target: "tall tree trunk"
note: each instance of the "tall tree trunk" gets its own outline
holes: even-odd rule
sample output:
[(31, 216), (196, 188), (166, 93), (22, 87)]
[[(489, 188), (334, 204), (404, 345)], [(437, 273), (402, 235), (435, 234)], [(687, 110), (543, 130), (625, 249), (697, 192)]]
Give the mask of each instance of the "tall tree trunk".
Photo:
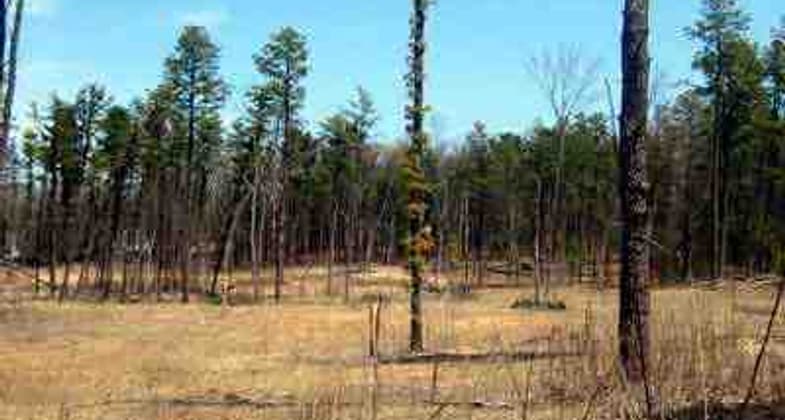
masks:
[(723, 202), (723, 170), (722, 153), (725, 134), (725, 93), (723, 87), (723, 83), (725, 71), (725, 63), (724, 46), (719, 39), (716, 46), (718, 60), (716, 73), (713, 82), (716, 90), (714, 102), (714, 110), (712, 134), (711, 157), (712, 217), (712, 229), (711, 278), (720, 280), (722, 273), (722, 254), (723, 218), (722, 214)]
[(283, 85), (282, 117), (283, 139), (282, 152), (278, 176), (278, 195), (275, 220), (276, 227), (274, 233), (276, 238), (275, 249), (276, 260), (275, 265), (275, 279), (274, 298), (276, 303), (280, 302), (284, 280), (284, 269), (286, 254), (287, 238), (286, 233), (288, 212), (290, 207), (289, 196), (289, 169), (292, 162), (294, 145), (291, 96), (292, 90), (288, 76), (291, 70), (287, 61), (286, 76)]
[(425, 35), (428, 0), (413, 0), (413, 16), (411, 22), (410, 54), (409, 58), (410, 70), (408, 81), (412, 103), (407, 110), (408, 125), (407, 130), (411, 138), (411, 144), (408, 156), (411, 174), (408, 187), (409, 193), (409, 238), (408, 249), (409, 267), (411, 276), (410, 303), (410, 351), (414, 353), (423, 351), (423, 327), (421, 294), (424, 267), (431, 241), (429, 229), (426, 224), (427, 200), (427, 190), (423, 164), (423, 159), (428, 143), (423, 127), (425, 110), (424, 96), (425, 68), (425, 54), (426, 50)]
[[(4, 65), (6, 58), (7, 32), (8, 2), (4, 0), (0, 2), (0, 61), (3, 65), (0, 74), (0, 89), (5, 89), (5, 76)], [(1, 121), (2, 127), (0, 127), (0, 154), (0, 168), (4, 167), (7, 154), (8, 154), (8, 138), (4, 135), (7, 131), (5, 127), (7, 125), (11, 122), (3, 120)], [(1, 114), (5, 115), (5, 109)]]
[(195, 70), (191, 70), (189, 76), (189, 81), (187, 149), (184, 189), (184, 212), (182, 220), (179, 221), (181, 227), (182, 243), (182, 258), (181, 301), (185, 303), (189, 302), (189, 293), (191, 264), (192, 220), (192, 188), (196, 134), (196, 77)]
[(626, 0), (625, 5), (622, 43), (623, 83), (621, 126), (621, 196), (622, 218), (621, 275), (619, 325), (619, 348), (621, 363), (630, 382), (644, 384), (649, 408), (651, 408), (647, 379), (647, 369), (649, 357), (649, 294), (646, 282), (648, 277), (648, 210), (647, 205), (648, 189), (645, 142), (647, 130), (649, 79), (649, 51), (648, 47), (649, 19), (649, 0)]
[[(2, 62), (7, 62), (7, 77), (4, 88), (4, 100), (2, 120), (2, 131), (0, 141), (0, 168), (3, 164), (3, 156), (8, 146), (8, 142), (11, 127), (16, 86), (17, 60), (24, 10), (24, 0), (17, 0), (16, 3), (14, 17), (14, 23), (11, 36), (9, 53), (6, 60), (4, 49), (4, 45), (0, 51), (0, 55)], [(0, 21), (5, 24), (7, 16), (5, 1), (3, 1), (2, 9)], [(0, 36), (0, 41), (5, 45), (6, 33), (4, 27)], [(0, 78), (0, 86), (4, 85), (2, 79)]]

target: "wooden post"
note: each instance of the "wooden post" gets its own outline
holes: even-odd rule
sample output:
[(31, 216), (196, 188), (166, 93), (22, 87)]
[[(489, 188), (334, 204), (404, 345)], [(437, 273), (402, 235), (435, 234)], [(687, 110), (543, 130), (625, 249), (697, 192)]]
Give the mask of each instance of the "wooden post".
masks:
[(435, 358), (432, 370), (431, 381), (430, 400), (431, 404), (435, 404), (438, 394), (438, 382), (439, 362), (438, 358)]
[(375, 337), (375, 328), (374, 305), (372, 302), (368, 307), (368, 354), (369, 358), (373, 358), (376, 356)]

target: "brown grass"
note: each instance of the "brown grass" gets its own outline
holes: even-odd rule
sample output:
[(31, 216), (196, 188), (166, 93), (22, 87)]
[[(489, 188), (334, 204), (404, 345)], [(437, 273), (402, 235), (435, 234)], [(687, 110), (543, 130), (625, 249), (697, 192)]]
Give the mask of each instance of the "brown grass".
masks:
[[(426, 346), (430, 351), (454, 355), (487, 354), (488, 358), (429, 363), (387, 364), (379, 366), (375, 382), (372, 362), (366, 357), (368, 334), (368, 304), (360, 297), (382, 290), (392, 298), (382, 312), (381, 357), (405, 354), (408, 329), (405, 276), (399, 269), (386, 268), (353, 283), (351, 302), (324, 296), (324, 274), (316, 269), (304, 276), (292, 272), (286, 290), (289, 297), (280, 307), (269, 302), (225, 308), (203, 303), (189, 305), (144, 303), (128, 305), (69, 302), (61, 305), (19, 294), (28, 289), (18, 278), (3, 283), (4, 298), (0, 308), (0, 419), (420, 419), (437, 418), (518, 419), (617, 418), (642, 411), (637, 392), (620, 382), (615, 357), (616, 291), (599, 291), (592, 285), (561, 287), (555, 292), (568, 308), (565, 312), (529, 312), (509, 309), (516, 298), (533, 292), (528, 288), (479, 291), (469, 298), (429, 295), (426, 300)], [(772, 285), (726, 284), (710, 287), (657, 289), (653, 295), (653, 365), (650, 371), (662, 412), (689, 407), (697, 413), (710, 414), (713, 406), (735, 404), (743, 397), (773, 295)], [(756, 401), (770, 407), (785, 398), (785, 318), (781, 313), (758, 386)], [(577, 356), (525, 359), (504, 356), (525, 351), (541, 354), (581, 353)], [(248, 273), (238, 273), (241, 294), (249, 291)], [(334, 290), (343, 290), (340, 275)]]

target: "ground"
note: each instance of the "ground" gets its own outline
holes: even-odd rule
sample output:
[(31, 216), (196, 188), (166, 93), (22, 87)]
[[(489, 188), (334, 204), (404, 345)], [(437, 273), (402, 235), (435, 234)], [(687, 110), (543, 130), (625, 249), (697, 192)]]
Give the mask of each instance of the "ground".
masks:
[[(566, 311), (530, 311), (510, 308), (515, 300), (534, 293), (526, 284), (473, 290), (472, 295), (428, 294), (424, 300), (427, 356), (406, 358), (408, 332), (406, 274), (396, 267), (376, 267), (373, 274), (354, 276), (349, 301), (344, 300), (341, 276), (334, 286), (337, 296), (326, 298), (323, 272), (317, 269), (288, 271), (287, 297), (279, 306), (268, 300), (253, 305), (238, 297), (236, 306), (224, 307), (209, 303), (132, 303), (55, 302), (30, 296), (29, 280), (0, 273), (3, 295), (0, 307), (0, 419), (470, 419), (566, 419), (616, 418), (643, 412), (642, 398), (619, 378), (615, 356), (616, 290), (588, 283), (554, 286), (553, 297), (566, 303)], [(729, 406), (743, 399), (773, 302), (774, 284), (763, 281), (656, 288), (652, 300), (653, 359), (649, 374), (657, 407), (664, 413), (689, 408), (705, 419), (715, 405)], [(785, 401), (785, 315), (781, 314), (756, 387), (755, 403), (767, 407), (767, 418), (785, 418), (781, 401)], [(379, 359), (368, 358), (369, 312), (375, 295), (381, 292), (390, 297), (381, 310)], [(241, 295), (250, 290), (247, 272), (238, 274), (238, 290)]]

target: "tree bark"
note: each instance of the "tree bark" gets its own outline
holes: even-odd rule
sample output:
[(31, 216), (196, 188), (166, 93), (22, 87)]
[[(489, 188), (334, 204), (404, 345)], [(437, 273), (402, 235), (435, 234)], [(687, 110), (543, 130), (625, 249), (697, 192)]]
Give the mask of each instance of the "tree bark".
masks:
[(621, 196), (622, 218), (621, 275), (619, 325), (619, 349), (621, 362), (628, 380), (633, 383), (643, 383), (646, 388), (647, 402), (651, 406), (647, 381), (647, 369), (649, 357), (649, 295), (647, 286), (648, 272), (648, 209), (647, 205), (648, 189), (645, 142), (647, 130), (647, 118), (649, 98), (649, 51), (648, 47), (649, 19), (649, 0), (626, 0), (625, 4), (622, 49), (623, 82), (621, 126)]
[[(7, 31), (8, 2), (4, 0), (0, 2), (0, 63), (4, 64), (6, 59)], [(6, 155), (8, 154), (8, 138), (3, 134), (7, 131), (5, 127), (11, 122), (3, 120), (1, 121), (2, 127), (0, 127), (0, 154), (0, 169), (5, 166)], [(0, 72), (0, 89), (4, 89), (5, 85), (5, 72), (3, 67)], [(3, 110), (3, 115), (5, 114), (5, 110)]]
[(411, 276), (410, 295), (410, 351), (414, 353), (423, 352), (423, 329), (421, 293), (423, 281), (423, 274), (430, 233), (426, 225), (427, 193), (424, 185), (417, 185), (424, 183), (423, 158), (428, 143), (423, 128), (425, 110), (424, 97), (425, 75), (425, 54), (426, 50), (425, 35), (428, 0), (413, 0), (413, 14), (411, 22), (410, 63), (410, 70), (408, 81), (412, 103), (407, 110), (408, 125), (407, 130), (411, 138), (411, 144), (408, 158), (412, 173), (412, 178), (409, 187), (409, 267)]
[[(2, 139), (0, 142), (0, 168), (3, 163), (3, 155), (6, 150), (11, 128), (16, 86), (17, 60), (24, 12), (24, 0), (17, 0), (16, 3), (14, 17), (14, 23), (11, 35), (9, 52), (7, 61), (4, 52), (0, 52), (0, 56), (2, 60), (7, 62), (7, 78), (5, 88), (4, 104), (3, 109)], [(6, 23), (6, 6), (4, 1), (1, 22)], [(0, 37), (0, 42), (5, 43), (6, 34), (4, 28)]]

